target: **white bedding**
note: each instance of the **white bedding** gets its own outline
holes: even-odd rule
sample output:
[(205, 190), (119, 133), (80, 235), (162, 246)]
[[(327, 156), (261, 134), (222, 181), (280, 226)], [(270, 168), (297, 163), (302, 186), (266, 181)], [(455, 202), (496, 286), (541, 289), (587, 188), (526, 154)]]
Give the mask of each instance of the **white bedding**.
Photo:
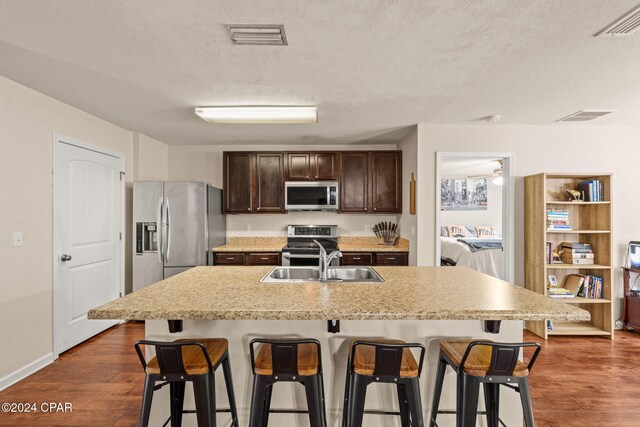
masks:
[(503, 250), (499, 249), (489, 249), (472, 252), (467, 244), (457, 241), (457, 238), (441, 237), (441, 257), (451, 259), (459, 266), (465, 266), (477, 271), (491, 275), (491, 276), (503, 279)]

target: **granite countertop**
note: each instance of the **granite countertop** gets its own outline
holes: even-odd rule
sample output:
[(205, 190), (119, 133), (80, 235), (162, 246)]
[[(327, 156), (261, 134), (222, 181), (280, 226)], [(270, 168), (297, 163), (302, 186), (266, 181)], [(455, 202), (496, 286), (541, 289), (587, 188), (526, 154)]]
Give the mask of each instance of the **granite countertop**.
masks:
[[(232, 237), (228, 239), (227, 244), (212, 248), (212, 252), (280, 252), (287, 242), (286, 237)], [(361, 236), (347, 236), (338, 238), (338, 245), (340, 250), (344, 252), (409, 252), (409, 240), (402, 238), (398, 239), (396, 245), (390, 246), (382, 244), (382, 239), (375, 237)]]
[(228, 239), (227, 244), (212, 248), (212, 252), (281, 252), (287, 241), (287, 237), (232, 237)]
[(126, 319), (267, 320), (325, 320), (330, 319), (353, 320), (472, 320), (589, 320), (589, 313), (572, 305), (552, 300), (544, 296), (464, 267), (375, 267), (376, 271), (385, 279), (385, 283), (321, 283), (315, 282), (275, 284), (260, 283), (260, 279), (270, 270), (270, 266), (252, 266), (240, 268), (233, 266), (217, 266), (194, 268), (94, 309), (87, 314), (90, 319)]

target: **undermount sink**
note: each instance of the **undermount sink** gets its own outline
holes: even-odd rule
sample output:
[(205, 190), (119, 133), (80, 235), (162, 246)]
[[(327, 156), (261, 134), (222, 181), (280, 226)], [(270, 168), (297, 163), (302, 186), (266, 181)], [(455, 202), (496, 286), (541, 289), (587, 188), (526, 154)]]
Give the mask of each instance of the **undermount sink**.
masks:
[[(320, 272), (318, 267), (275, 267), (262, 278), (261, 282), (266, 283), (281, 283), (316, 282), (320, 281)], [(340, 267), (330, 267), (327, 271), (327, 278), (326, 282), (336, 282), (340, 283), (349, 282), (373, 282), (380, 283), (385, 281), (372, 267), (360, 267), (342, 266)]]

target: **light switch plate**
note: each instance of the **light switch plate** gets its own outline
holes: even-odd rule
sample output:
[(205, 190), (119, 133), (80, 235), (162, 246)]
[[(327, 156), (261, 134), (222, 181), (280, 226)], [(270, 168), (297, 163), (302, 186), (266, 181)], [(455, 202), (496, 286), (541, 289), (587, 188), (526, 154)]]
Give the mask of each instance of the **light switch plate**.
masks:
[(15, 232), (13, 232), (13, 246), (15, 247), (19, 247), (23, 246), (23, 232), (17, 231)]

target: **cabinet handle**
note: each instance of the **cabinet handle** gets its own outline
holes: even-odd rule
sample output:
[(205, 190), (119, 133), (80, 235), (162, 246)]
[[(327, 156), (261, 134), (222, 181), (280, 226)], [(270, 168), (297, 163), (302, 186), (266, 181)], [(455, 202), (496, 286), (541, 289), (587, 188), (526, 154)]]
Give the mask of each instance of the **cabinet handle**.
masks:
[(393, 257), (389, 257), (386, 259), (390, 260), (394, 260), (397, 258)]
[(267, 260), (270, 258), (266, 257), (262, 257), (259, 259), (263, 260)]
[(351, 259), (355, 260), (359, 260), (362, 258), (360, 257), (354, 257)]
[(246, 209), (250, 212), (251, 210), (251, 208)]
[(376, 209), (374, 206), (373, 211), (377, 211), (377, 207)]
[(225, 259), (230, 260), (235, 260), (235, 257), (228, 257)]

